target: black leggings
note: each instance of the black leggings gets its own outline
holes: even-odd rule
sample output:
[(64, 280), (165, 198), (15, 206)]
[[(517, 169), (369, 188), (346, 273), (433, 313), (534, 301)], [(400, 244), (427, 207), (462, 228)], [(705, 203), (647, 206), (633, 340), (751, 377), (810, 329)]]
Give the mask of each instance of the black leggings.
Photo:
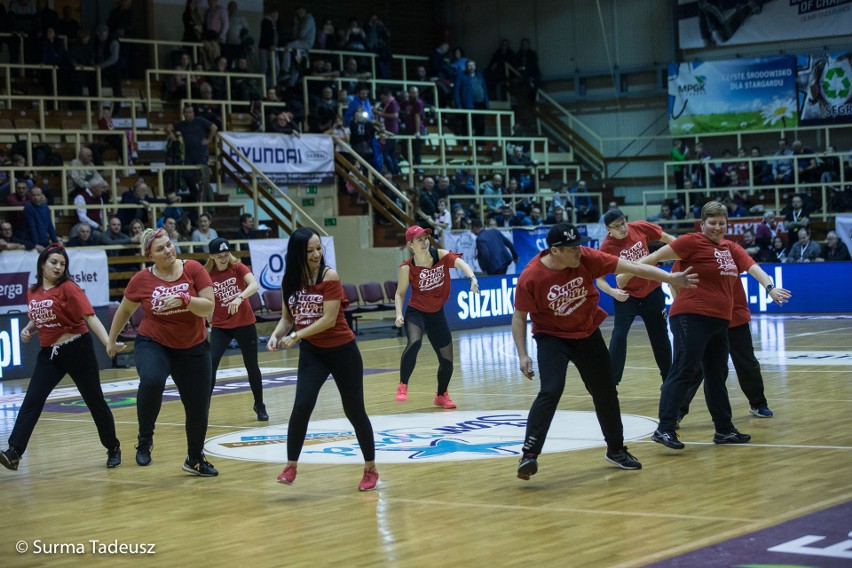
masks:
[(210, 336), (212, 368), (211, 381), (211, 390), (215, 388), (217, 371), (224, 353), (233, 338), (237, 340), (248, 375), (249, 384), (253, 395), (255, 404), (263, 404), (262, 378), (258, 362), (257, 340), (258, 338), (255, 324), (226, 329), (213, 327)]
[(119, 446), (116, 434), (114, 419), (110, 409), (104, 398), (99, 377), (99, 369), (90, 332), (60, 346), (41, 347), (33, 373), (9, 440), (9, 446), (13, 448), (21, 455), (25, 452), (30, 438), (50, 393), (67, 373), (70, 376), (91, 413), (96, 425), (101, 443), (107, 450)]
[(666, 379), (672, 363), (672, 350), (668, 335), (667, 318), (665, 303), (665, 297), (661, 287), (657, 288), (642, 299), (631, 296), (624, 302), (614, 301), (614, 325), (609, 346), (609, 351), (612, 364), (613, 381), (617, 384), (621, 382), (627, 354), (627, 336), (634, 320), (638, 316), (642, 318), (651, 344), (652, 351), (662, 379)]
[(321, 388), (331, 373), (340, 394), (345, 415), (352, 425), (365, 461), (375, 461), (375, 449), (374, 436), (371, 423), (365, 409), (363, 387), (363, 362), (355, 340), (346, 344), (332, 348), (319, 348), (304, 340), (300, 344), (297, 385), (294, 404), (288, 425), (287, 450), (289, 461), (298, 461), (306, 437), (308, 424)]
[(405, 321), (407, 336), (407, 344), (402, 354), (400, 366), (400, 382), (407, 385), (415, 367), (417, 356), (422, 344), (422, 338), (425, 331), (434, 350), (438, 357), (437, 392), (440, 395), (447, 391), (454, 370), (452, 337), (443, 310), (431, 313), (421, 311), (415, 308), (407, 307), (405, 314)]
[(209, 402), (211, 393), (210, 384), (211, 370), (210, 347), (207, 340), (189, 348), (181, 349), (167, 347), (145, 336), (138, 335), (134, 343), (134, 355), (140, 380), (137, 398), (137, 413), (139, 425), (139, 437), (149, 439), (153, 437), (156, 420), (160, 410), (167, 377), (171, 375), (177, 387), (185, 410), (186, 420), (185, 428), (186, 432), (188, 455), (191, 459), (197, 459), (202, 456), (207, 427)]

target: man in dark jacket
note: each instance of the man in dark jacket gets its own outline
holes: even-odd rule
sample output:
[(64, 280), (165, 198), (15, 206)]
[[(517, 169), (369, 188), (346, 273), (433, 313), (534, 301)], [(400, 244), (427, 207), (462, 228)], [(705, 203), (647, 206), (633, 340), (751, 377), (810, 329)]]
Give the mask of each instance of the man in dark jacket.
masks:
[(481, 269), (488, 275), (499, 275), (506, 274), (509, 265), (518, 261), (518, 255), (511, 241), (507, 238), (497, 229), (484, 229), (480, 218), (474, 218), (471, 223), (472, 231), (476, 236), (477, 258)]

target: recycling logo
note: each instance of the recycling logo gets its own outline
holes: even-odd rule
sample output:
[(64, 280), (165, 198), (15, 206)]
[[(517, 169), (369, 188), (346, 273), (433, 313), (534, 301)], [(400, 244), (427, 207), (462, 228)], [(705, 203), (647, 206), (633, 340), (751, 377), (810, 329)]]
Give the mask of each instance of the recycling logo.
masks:
[(827, 98), (835, 100), (843, 101), (850, 95), (850, 80), (842, 67), (830, 67), (825, 74), (822, 83), (822, 89)]

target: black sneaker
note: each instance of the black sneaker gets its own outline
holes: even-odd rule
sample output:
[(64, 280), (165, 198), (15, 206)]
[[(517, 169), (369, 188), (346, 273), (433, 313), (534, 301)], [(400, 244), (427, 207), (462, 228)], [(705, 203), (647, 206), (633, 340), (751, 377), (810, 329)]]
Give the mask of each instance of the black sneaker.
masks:
[(675, 431), (665, 431), (655, 430), (652, 436), (652, 440), (665, 446), (672, 449), (682, 449), (686, 446), (679, 440)]
[(642, 469), (642, 464), (632, 455), (628, 452), (626, 447), (622, 447), (621, 451), (613, 453), (608, 452), (604, 455), (606, 460), (622, 469), (629, 470), (635, 470)]
[(17, 471), (21, 457), (15, 449), (10, 447), (9, 449), (0, 452), (0, 463), (5, 467), (10, 470)]
[(106, 464), (106, 468), (113, 468), (118, 467), (121, 463), (121, 452), (120, 447), (121, 446), (117, 445), (108, 451), (108, 458)]
[(537, 465), (537, 456), (533, 454), (526, 454), (521, 459), (517, 471), (517, 478), (525, 480), (529, 480), (531, 476), (537, 473), (538, 466)]
[(218, 472), (213, 465), (208, 462), (203, 454), (198, 460), (190, 461), (189, 456), (185, 461), (184, 465), (182, 466), (182, 470), (191, 474), (203, 477), (213, 477), (218, 476)]
[(138, 442), (136, 456), (136, 463), (140, 466), (147, 466), (152, 463), (151, 452), (153, 448), (153, 444), (152, 439), (139, 437)]
[(254, 412), (257, 414), (257, 421), (268, 421), (269, 417), (267, 413), (265, 403), (256, 403), (253, 407)]
[(750, 435), (741, 433), (734, 429), (731, 433), (725, 434), (717, 433), (719, 432), (714, 433), (713, 442), (716, 444), (740, 444), (749, 442), (751, 439)]

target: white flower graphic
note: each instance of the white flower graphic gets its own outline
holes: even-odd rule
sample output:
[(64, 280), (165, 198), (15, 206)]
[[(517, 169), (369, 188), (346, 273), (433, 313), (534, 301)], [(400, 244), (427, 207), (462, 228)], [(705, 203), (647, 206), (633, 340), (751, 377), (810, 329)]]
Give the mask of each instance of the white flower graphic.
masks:
[(767, 125), (774, 126), (780, 119), (785, 127), (786, 125), (786, 118), (794, 118), (794, 114), (796, 107), (796, 102), (790, 98), (781, 100), (773, 100), (768, 106), (764, 107), (761, 111), (764, 121), (763, 125)]
[(680, 126), (682, 132), (690, 132), (695, 127), (695, 123), (685, 123)]

